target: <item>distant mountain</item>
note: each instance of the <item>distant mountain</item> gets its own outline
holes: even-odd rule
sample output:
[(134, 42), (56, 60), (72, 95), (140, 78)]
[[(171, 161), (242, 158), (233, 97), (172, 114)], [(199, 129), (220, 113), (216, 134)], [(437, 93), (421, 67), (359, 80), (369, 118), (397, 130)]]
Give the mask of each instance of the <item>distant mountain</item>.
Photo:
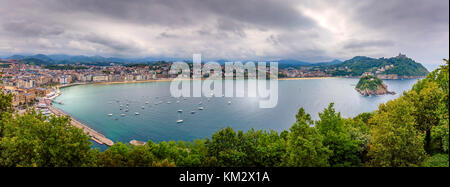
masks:
[(47, 62), (51, 63), (55, 63), (55, 61), (51, 58), (46, 55), (42, 54), (37, 54), (35, 55), (26, 57), (23, 59), (32, 58), (37, 59)]
[(381, 58), (377, 59), (363, 56), (357, 56), (351, 59), (345, 61), (339, 64), (331, 65), (331, 67), (335, 67), (336, 71), (330, 73), (335, 76), (361, 76), (362, 74), (367, 72), (375, 74), (392, 75), (396, 74), (399, 78), (406, 77), (413, 77), (424, 76), (428, 74), (428, 71), (422, 64), (418, 63), (405, 55), (400, 54), (399, 56), (388, 58)]
[(37, 54), (35, 55), (15, 55), (5, 58), (8, 59), (14, 59), (19, 60), (25, 63), (32, 63), (40, 65), (41, 64), (47, 65), (52, 64), (74, 64), (78, 63), (83, 64), (91, 64), (106, 65), (112, 62), (117, 63), (123, 63), (129, 61), (125, 59), (115, 58), (107, 58), (100, 56), (83, 56), (81, 55), (77, 56), (73, 56), (62, 54), (47, 55), (41, 54)]
[(27, 64), (38, 65), (48, 65), (52, 64), (51, 62), (47, 61), (37, 58), (30, 57), (26, 57), (22, 59), (19, 60), (22, 62)]
[[(40, 63), (53, 64), (74, 64), (78, 63), (83, 64), (98, 64), (121, 63), (150, 63), (160, 61), (180, 61), (191, 62), (193, 59), (174, 58), (166, 57), (155, 57), (133, 58), (120, 58), (97, 56), (87, 56), (79, 55), (75, 56), (63, 54), (53, 54), (51, 55), (38, 54), (34, 55), (14, 55), (5, 59), (25, 60), (27, 62), (38, 59), (40, 60)], [(279, 65), (282, 67), (295, 67), (299, 66), (320, 65), (326, 65), (339, 63), (342, 61), (336, 60), (329, 62), (313, 63), (292, 59), (283, 59), (278, 61)], [(215, 61), (223, 64), (230, 61), (225, 59), (215, 60)], [(247, 62), (246, 60), (242, 62)]]
[(15, 55), (5, 58), (8, 59), (13, 59), (20, 60), (26, 57), (27, 56), (21, 55)]

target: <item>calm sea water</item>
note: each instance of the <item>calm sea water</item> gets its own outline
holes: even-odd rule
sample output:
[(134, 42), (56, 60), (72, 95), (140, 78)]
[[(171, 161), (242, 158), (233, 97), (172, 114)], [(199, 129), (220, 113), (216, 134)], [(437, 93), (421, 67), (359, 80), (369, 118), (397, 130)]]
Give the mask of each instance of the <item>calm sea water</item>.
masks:
[[(362, 112), (369, 112), (377, 109), (379, 104), (400, 96), (402, 92), (410, 89), (417, 79), (405, 80), (385, 80), (389, 90), (395, 91), (397, 95), (389, 95), (365, 97), (356, 92), (354, 88), (359, 79), (333, 78), (329, 79), (283, 80), (278, 82), (279, 92), (278, 105), (274, 108), (267, 109), (259, 108), (258, 103), (258, 98), (238, 98), (214, 97), (209, 101), (205, 98), (192, 98), (182, 99), (170, 97), (170, 82), (156, 82), (103, 85), (84, 85), (62, 88), (62, 95), (55, 99), (64, 103), (54, 105), (103, 134), (114, 141), (128, 142), (133, 139), (145, 141), (149, 139), (153, 141), (183, 140), (188, 141), (198, 138), (210, 137), (213, 133), (225, 127), (229, 126), (237, 130), (247, 130), (251, 128), (281, 131), (289, 128), (295, 120), (295, 115), (301, 106), (316, 120), (319, 114), (330, 102), (334, 102), (336, 110), (341, 113), (343, 117), (352, 117)], [(129, 103), (129, 111), (125, 113), (125, 105)], [(175, 123), (179, 118), (183, 119), (184, 123)], [(197, 110), (200, 105), (205, 110)], [(183, 110), (181, 115), (176, 111)], [(192, 110), (196, 110), (195, 114), (191, 114)], [(127, 116), (121, 117), (122, 112)], [(141, 115), (134, 115), (138, 111)], [(202, 101), (202, 105), (198, 104)], [(108, 116), (111, 112), (112, 116)]]

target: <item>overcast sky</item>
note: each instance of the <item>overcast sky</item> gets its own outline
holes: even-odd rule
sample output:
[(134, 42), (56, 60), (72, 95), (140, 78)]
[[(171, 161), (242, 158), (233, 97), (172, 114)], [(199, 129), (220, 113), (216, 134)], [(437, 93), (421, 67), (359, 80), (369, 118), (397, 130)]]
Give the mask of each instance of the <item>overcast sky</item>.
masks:
[(338, 59), (344, 60), (355, 56), (386, 57), (394, 56), (401, 52), (424, 64), (437, 64), (442, 62), (442, 58), (449, 58), (449, 0), (350, 0), (346, 1), (324, 0), (166, 0), (136, 0), (132, 1), (112, 0), (0, 0), (0, 56), (21, 53), (29, 53), (85, 55), (96, 55), (120, 57), (138, 57), (155, 56), (191, 58), (193, 53), (201, 53), (205, 59), (251, 59), (255, 60), (294, 59), (316, 62)]

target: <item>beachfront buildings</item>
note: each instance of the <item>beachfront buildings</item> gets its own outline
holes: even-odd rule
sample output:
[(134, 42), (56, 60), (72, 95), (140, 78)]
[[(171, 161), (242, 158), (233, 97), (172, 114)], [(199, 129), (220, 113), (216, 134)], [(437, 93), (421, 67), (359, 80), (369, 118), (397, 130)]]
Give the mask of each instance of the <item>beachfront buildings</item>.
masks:
[(108, 76), (106, 75), (101, 74), (99, 75), (93, 75), (93, 79), (91, 79), (95, 82), (104, 82), (108, 81)]

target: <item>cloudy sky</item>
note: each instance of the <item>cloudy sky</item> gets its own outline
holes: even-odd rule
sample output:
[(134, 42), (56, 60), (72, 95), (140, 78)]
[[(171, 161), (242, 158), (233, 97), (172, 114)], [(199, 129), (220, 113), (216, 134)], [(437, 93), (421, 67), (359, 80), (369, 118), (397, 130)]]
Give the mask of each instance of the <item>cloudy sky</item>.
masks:
[(49, 54), (93, 55), (121, 57), (143, 57), (147, 56), (189, 58), (195, 53), (201, 53), (205, 59), (251, 59), (255, 60), (294, 59), (316, 62), (338, 59), (344, 60), (359, 55), (375, 57), (391, 57), (401, 52), (424, 64), (437, 64), (449, 56), (449, 0), (351, 0), (345, 1), (323, 0), (136, 0), (132, 1), (112, 0), (0, 0), (0, 56), (21, 53), (34, 54), (38, 53)]

